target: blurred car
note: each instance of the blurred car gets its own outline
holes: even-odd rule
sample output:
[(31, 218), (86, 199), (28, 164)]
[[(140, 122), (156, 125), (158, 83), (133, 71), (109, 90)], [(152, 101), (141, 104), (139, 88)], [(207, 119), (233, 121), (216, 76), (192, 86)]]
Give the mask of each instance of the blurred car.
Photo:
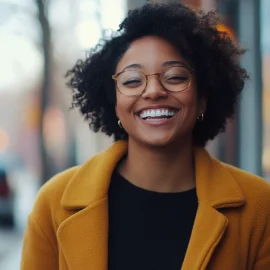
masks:
[(14, 224), (14, 195), (10, 184), (8, 180), (7, 170), (0, 168), (0, 223), (5, 223), (3, 224), (13, 226)]

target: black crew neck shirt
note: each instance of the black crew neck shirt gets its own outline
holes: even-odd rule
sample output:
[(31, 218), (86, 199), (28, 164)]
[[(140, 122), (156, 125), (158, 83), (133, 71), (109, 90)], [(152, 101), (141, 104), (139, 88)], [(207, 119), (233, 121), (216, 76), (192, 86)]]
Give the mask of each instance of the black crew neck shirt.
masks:
[(172, 193), (162, 193), (150, 191), (137, 187), (121, 176), (118, 172), (114, 172), (112, 176), (109, 192), (109, 233), (108, 256), (108, 270), (180, 270), (182, 265), (191, 234), (198, 206), (198, 202), (195, 188), (184, 192)]

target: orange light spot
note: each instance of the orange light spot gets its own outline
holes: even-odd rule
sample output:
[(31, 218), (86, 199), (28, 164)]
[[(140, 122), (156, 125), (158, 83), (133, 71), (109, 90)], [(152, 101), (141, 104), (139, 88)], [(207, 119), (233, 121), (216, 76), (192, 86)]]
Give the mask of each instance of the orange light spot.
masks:
[(4, 153), (7, 149), (9, 145), (10, 141), (9, 137), (6, 131), (2, 129), (0, 129), (0, 153)]
[(217, 25), (216, 29), (220, 32), (226, 32), (231, 39), (233, 40), (237, 39), (236, 38), (234, 31), (229, 27), (223, 24), (218, 24), (220, 25)]

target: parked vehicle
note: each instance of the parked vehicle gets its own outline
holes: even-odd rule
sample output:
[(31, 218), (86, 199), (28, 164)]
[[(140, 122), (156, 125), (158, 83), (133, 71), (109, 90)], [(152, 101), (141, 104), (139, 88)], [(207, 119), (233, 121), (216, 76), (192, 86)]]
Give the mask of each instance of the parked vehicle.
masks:
[(2, 168), (0, 168), (0, 223), (3, 223), (7, 225), (14, 225), (14, 194), (12, 190), (11, 186), (8, 180), (8, 175), (6, 170)]

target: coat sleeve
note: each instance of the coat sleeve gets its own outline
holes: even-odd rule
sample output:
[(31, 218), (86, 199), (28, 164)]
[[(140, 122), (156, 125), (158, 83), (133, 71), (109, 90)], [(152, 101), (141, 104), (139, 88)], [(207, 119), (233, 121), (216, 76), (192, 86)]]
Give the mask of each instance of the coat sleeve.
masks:
[(59, 270), (58, 263), (58, 257), (56, 247), (52, 243), (50, 239), (41, 228), (30, 214), (28, 221), (27, 227), (25, 231), (24, 239), (22, 256), (21, 265), (21, 270), (49, 270), (47, 269), (54, 270)]
[(269, 270), (270, 268), (270, 234), (259, 251), (258, 255), (257, 256), (253, 270)]

